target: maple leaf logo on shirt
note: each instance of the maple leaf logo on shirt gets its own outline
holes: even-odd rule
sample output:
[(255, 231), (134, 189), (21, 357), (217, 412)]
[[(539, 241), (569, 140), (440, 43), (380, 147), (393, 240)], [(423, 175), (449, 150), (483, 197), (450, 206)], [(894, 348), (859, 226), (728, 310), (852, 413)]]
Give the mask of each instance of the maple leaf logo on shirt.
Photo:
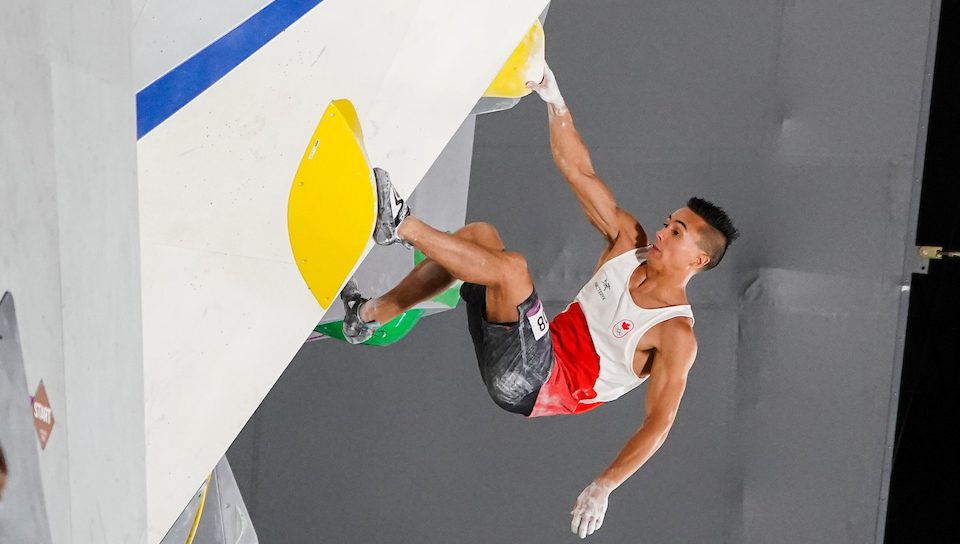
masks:
[(634, 327), (633, 322), (625, 319), (620, 321), (614, 325), (613, 330), (613, 335), (617, 338), (622, 338), (628, 334)]

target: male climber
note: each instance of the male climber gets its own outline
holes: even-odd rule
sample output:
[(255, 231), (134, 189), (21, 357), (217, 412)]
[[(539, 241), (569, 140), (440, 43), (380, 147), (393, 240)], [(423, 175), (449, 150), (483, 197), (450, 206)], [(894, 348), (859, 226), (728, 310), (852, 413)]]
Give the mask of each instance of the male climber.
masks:
[(651, 245), (643, 228), (633, 216), (618, 207), (607, 185), (595, 174), (587, 151), (548, 67), (541, 83), (528, 83), (548, 105), (551, 151), (561, 174), (571, 186), (587, 218), (605, 237), (605, 244), (593, 276), (564, 311), (548, 322), (523, 256), (505, 249), (496, 228), (486, 223), (470, 223), (451, 235), (440, 231), (413, 216), (391, 186), (386, 172), (375, 168), (378, 197), (378, 217), (373, 239), (384, 246), (397, 242), (416, 247), (427, 256), (394, 289), (375, 299), (363, 299), (352, 280), (340, 293), (345, 306), (344, 334), (351, 343), (365, 342), (376, 328), (419, 302), (433, 298), (459, 279), (464, 282), (461, 288), (482, 379), (495, 403), (507, 411), (532, 416), (580, 413), (616, 399), (648, 380), (644, 421), (611, 464), (581, 492), (572, 511), (571, 530), (583, 538), (601, 527), (611, 492), (638, 470), (662, 445), (674, 421), (698, 347), (693, 330), (694, 320), (685, 290), (690, 278), (719, 264), (729, 244), (740, 235), (723, 210), (697, 197), (668, 216)]

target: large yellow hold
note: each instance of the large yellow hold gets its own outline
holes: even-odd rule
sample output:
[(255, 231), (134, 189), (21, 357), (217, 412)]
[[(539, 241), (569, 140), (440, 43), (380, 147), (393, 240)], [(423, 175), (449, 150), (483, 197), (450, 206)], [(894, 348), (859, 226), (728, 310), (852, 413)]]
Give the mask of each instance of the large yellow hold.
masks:
[(326, 109), (305, 151), (292, 185), (288, 203), (288, 228), (291, 246), (298, 267), (308, 287), (323, 309), (328, 308), (358, 261), (371, 237), (376, 217), (376, 199), (373, 175), (367, 159), (362, 132), (355, 108), (348, 99), (332, 101)]
[(545, 34), (541, 24), (538, 19), (524, 37), (508, 59), (483, 96), (487, 97), (510, 98), (520, 98), (528, 94), (532, 91), (525, 85), (527, 81), (539, 82), (544, 74), (545, 60)]

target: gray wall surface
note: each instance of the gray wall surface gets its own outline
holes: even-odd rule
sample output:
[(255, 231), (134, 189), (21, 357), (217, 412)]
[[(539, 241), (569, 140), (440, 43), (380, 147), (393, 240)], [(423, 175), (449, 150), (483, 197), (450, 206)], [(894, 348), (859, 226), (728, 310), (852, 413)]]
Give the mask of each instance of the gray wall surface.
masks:
[(31, 394), (43, 380), (56, 424), (39, 459), (52, 541), (58, 544), (117, 542), (136, 544), (146, 541), (145, 466), (138, 215), (135, 143), (135, 108), (130, 49), (131, 3), (103, 0), (74, 3), (48, 3), (16, 0), (5, 3), (0, 23), (0, 293), (8, 291), (15, 297), (27, 385)]
[[(930, 1), (771, 2), (740, 0), (732, 2), (553, 2), (547, 22), (547, 55), (600, 175), (609, 183), (621, 206), (635, 213), (651, 233), (691, 195), (704, 196), (726, 207), (743, 233), (720, 267), (689, 285), (700, 349), (678, 420), (662, 450), (613, 496), (605, 524), (593, 542), (874, 543), (883, 503), (883, 469), (896, 361), (898, 309), (905, 283), (904, 260), (921, 117), (931, 6)], [(586, 415), (529, 421), (498, 410), (484, 395), (461, 309), (426, 320), (401, 344), (380, 351), (324, 341), (304, 348), (238, 438), (229, 455), (263, 542), (571, 542), (568, 513), (579, 491), (604, 468), (642, 420), (642, 390)], [(524, 253), (553, 316), (591, 275), (602, 241), (587, 223), (552, 163), (547, 140), (545, 107), (533, 96), (508, 112), (478, 119), (467, 219), (494, 222), (509, 247)]]
[(39, 459), (40, 450), (34, 426), (32, 403), (28, 401), (26, 377), (14, 300), (10, 293), (0, 293), (0, 450), (5, 460), (6, 477), (0, 502), (0, 544), (18, 544), (26, 542), (41, 544), (51, 544), (50, 528), (44, 496)]

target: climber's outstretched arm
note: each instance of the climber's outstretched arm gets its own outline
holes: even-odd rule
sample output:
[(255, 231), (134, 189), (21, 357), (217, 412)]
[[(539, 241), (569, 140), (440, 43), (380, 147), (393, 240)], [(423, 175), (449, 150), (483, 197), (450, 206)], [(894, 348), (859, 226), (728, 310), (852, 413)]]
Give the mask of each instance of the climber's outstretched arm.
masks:
[(694, 363), (697, 353), (697, 342), (691, 325), (685, 318), (675, 318), (658, 325), (661, 329), (661, 345), (655, 356), (650, 375), (645, 406), (645, 416), (642, 425), (628, 441), (613, 462), (590, 484), (581, 492), (572, 511), (571, 530), (582, 538), (599, 529), (603, 522), (610, 494), (640, 468), (664, 443), (675, 419), (686, 386), (688, 374)]
[[(643, 230), (633, 216), (619, 208), (610, 189), (594, 170), (588, 150), (574, 124), (570, 112), (561, 95), (552, 71), (547, 65), (543, 80), (539, 83), (529, 83), (530, 87), (538, 93), (548, 105), (551, 151), (557, 167), (573, 190), (588, 219), (607, 239), (611, 245), (625, 233), (636, 238)], [(647, 237), (643, 234), (644, 242)]]

